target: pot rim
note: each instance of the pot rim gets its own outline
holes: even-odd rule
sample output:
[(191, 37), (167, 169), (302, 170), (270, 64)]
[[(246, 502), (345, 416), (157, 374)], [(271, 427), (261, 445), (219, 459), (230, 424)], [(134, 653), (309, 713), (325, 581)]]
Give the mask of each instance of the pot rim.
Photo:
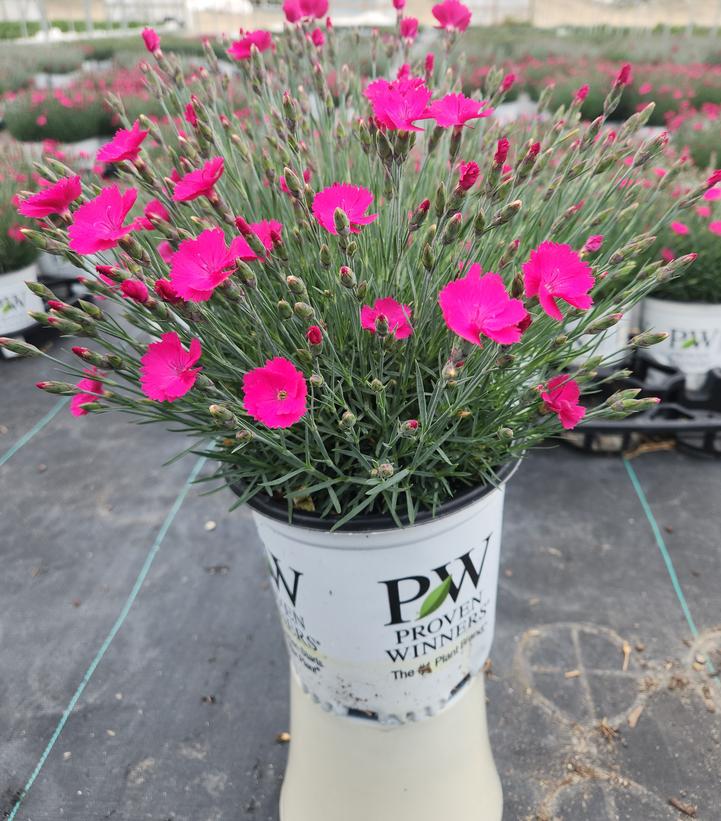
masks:
[[(434, 521), (459, 511), (494, 491), (507, 482), (515, 472), (522, 459), (518, 458), (506, 463), (496, 473), (498, 484), (486, 484), (474, 487), (443, 503), (435, 515), (429, 510), (420, 511), (411, 525), (406, 516), (400, 517), (404, 527), (419, 525)], [(269, 518), (289, 526), (321, 531), (330, 532), (334, 524), (340, 520), (339, 515), (322, 518), (317, 514), (294, 510), (292, 521), (288, 520), (288, 506), (276, 501), (264, 494), (259, 494), (246, 502), (254, 511)], [(361, 533), (399, 530), (398, 526), (389, 514), (374, 513), (359, 516), (334, 530), (333, 532), (352, 533)], [(236, 495), (240, 495), (240, 485), (231, 483), (230, 488)]]
[(684, 301), (676, 299), (668, 299), (650, 295), (643, 298), (643, 302), (648, 303), (655, 303), (670, 306), (681, 306), (696, 309), (721, 309), (721, 301), (716, 302), (688, 301)]

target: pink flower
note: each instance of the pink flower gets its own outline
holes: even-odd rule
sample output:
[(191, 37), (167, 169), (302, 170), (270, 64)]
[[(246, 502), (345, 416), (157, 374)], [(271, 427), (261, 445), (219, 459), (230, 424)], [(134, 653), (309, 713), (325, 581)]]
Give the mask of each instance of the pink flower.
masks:
[(256, 255), (250, 249), (243, 237), (235, 237), (228, 248), (226, 244), (224, 232), (219, 228), (205, 230), (196, 238), (183, 240), (172, 258), (170, 268), (170, 280), (177, 295), (188, 301), (202, 302), (210, 299), (215, 288), (232, 275), (236, 268), (236, 259), (255, 259)]
[(313, 201), (312, 210), (315, 217), (319, 224), (332, 234), (337, 234), (334, 219), (334, 213), (338, 208), (345, 213), (350, 223), (350, 232), (359, 234), (361, 226), (370, 224), (377, 219), (378, 214), (365, 214), (373, 201), (373, 196), (370, 191), (362, 187), (344, 183), (335, 183), (316, 194)]
[(494, 157), (494, 164), (501, 167), (506, 161), (509, 149), (509, 141), (507, 137), (503, 137), (498, 140), (497, 147)]
[(150, 231), (155, 228), (154, 221), (161, 221), (170, 222), (170, 216), (166, 208), (160, 200), (154, 199), (145, 206), (144, 215), (136, 221), (137, 227)]
[(588, 84), (583, 84), (576, 92), (574, 98), (575, 101), (581, 103), (585, 100), (588, 95), (590, 88)]
[(389, 333), (400, 340), (407, 338), (414, 332), (410, 322), (412, 312), (409, 306), (398, 302), (390, 297), (375, 300), (374, 306), (364, 305), (361, 310), (361, 328), (376, 333), (376, 323), (379, 317), (384, 317), (388, 325)]
[(73, 415), (77, 417), (87, 415), (88, 411), (80, 406), (86, 403), (96, 402), (103, 394), (103, 383), (93, 377), (100, 374), (95, 368), (83, 370), (92, 378), (83, 378), (75, 386), (83, 392), (74, 395), (70, 402), (70, 410)]
[(317, 325), (313, 325), (308, 328), (306, 333), (306, 337), (310, 345), (316, 346), (321, 345), (323, 341), (323, 337), (321, 328)]
[(224, 158), (216, 157), (206, 161), (202, 168), (188, 173), (177, 182), (174, 190), (173, 199), (180, 202), (187, 202), (202, 196), (211, 196), (214, 192), (214, 187), (224, 172)]
[(406, 4), (406, 0), (392, 0), (392, 4), (395, 10), (400, 11), (404, 9)]
[(721, 182), (721, 169), (717, 169), (707, 178), (706, 183), (706, 187), (710, 188), (716, 185)]
[(73, 214), (72, 224), (68, 228), (70, 249), (80, 254), (92, 254), (115, 247), (120, 239), (130, 233), (137, 227), (135, 223), (128, 225), (123, 224), (128, 214), (133, 207), (138, 193), (133, 187), (121, 194), (119, 187), (114, 185), (104, 189), (99, 196), (79, 207)]
[(470, 162), (463, 162), (459, 164), (459, 175), (458, 188), (463, 191), (468, 191), (476, 182), (480, 174), (480, 170), (478, 164), (472, 161)]
[(197, 115), (192, 101), (186, 105), (184, 110), (186, 122), (194, 128), (197, 126), (198, 122)]
[(146, 48), (149, 53), (156, 54), (160, 51), (160, 38), (155, 30), (151, 28), (145, 28), (141, 34), (143, 40)]
[(645, 95), (649, 93), (653, 90), (653, 85), (649, 82), (644, 82), (639, 86), (638, 90), (640, 95)]
[(488, 101), (479, 101), (471, 99), (460, 93), (451, 93), (434, 102), (428, 107), (427, 116), (435, 120), (437, 125), (444, 128), (459, 128), (474, 119), (489, 117), (493, 112), (493, 108), (486, 108)]
[(721, 188), (710, 188), (703, 194), (703, 199), (707, 201), (715, 201), (721, 198)]
[(502, 279), (498, 274), (490, 272), (484, 275), (479, 264), (473, 264), (464, 277), (450, 282), (440, 291), (438, 299), (447, 327), (459, 336), (477, 345), (481, 345), (481, 336), (485, 336), (498, 343), (505, 345), (520, 341), (522, 330), (520, 325), (528, 315), (521, 300), (511, 298), (506, 291)]
[(696, 207), (696, 213), (703, 218), (709, 218), (712, 212), (710, 206), (702, 205)]
[(664, 261), (669, 262), (673, 261), (676, 257), (676, 256), (673, 250), (667, 247), (661, 248), (661, 256)]
[(139, 121), (137, 119), (130, 129), (118, 129), (111, 141), (99, 149), (96, 156), (97, 162), (115, 163), (127, 160), (134, 162), (138, 158), (142, 144), (150, 131), (140, 129)]
[(423, 83), (421, 78), (403, 77), (391, 82), (381, 78), (369, 84), (364, 93), (371, 103), (374, 115), (379, 124), (390, 130), (413, 131), (422, 131), (415, 124), (416, 120), (426, 118), (431, 92)]
[(573, 429), (581, 420), (585, 416), (586, 408), (578, 404), (580, 390), (577, 382), (566, 375), (561, 374), (550, 379), (547, 384), (546, 389), (541, 394), (545, 409), (556, 414), (564, 429)]
[(501, 83), (500, 87), (502, 92), (506, 92), (510, 90), (514, 84), (516, 80), (516, 76), (514, 73), (510, 73), (505, 75)]
[(399, 28), (400, 36), (407, 41), (413, 41), (416, 37), (418, 32), (419, 22), (417, 18), (411, 17), (405, 17), (400, 20)]
[(82, 190), (80, 177), (76, 176), (63, 178), (30, 196), (21, 203), (18, 208), (19, 213), (27, 217), (41, 219), (53, 214), (61, 214), (67, 211), (71, 203), (80, 197)]
[(147, 302), (149, 294), (148, 288), (142, 281), (133, 279), (127, 279), (122, 281), (120, 285), (123, 296), (139, 303), (143, 303)]
[(632, 80), (632, 67), (630, 63), (626, 63), (620, 69), (614, 83), (615, 87), (628, 85)]
[(163, 261), (167, 264), (169, 264), (172, 258), (174, 252), (172, 247), (169, 241), (163, 240), (157, 245), (156, 249), (159, 255)]
[(149, 399), (172, 402), (188, 393), (195, 383), (201, 367), (192, 367), (200, 358), (202, 353), (200, 339), (192, 338), (187, 352), (183, 347), (177, 332), (169, 332), (161, 335), (161, 340), (150, 344), (141, 359), (140, 378), (141, 389)]
[(437, 28), (444, 29), (450, 31), (458, 31), (462, 32), (466, 30), (471, 20), (471, 11), (462, 3), (457, 0), (444, 0), (444, 2), (437, 4), (432, 7), (432, 13), (438, 22)]
[[(272, 251), (276, 242), (280, 240), (280, 236), (283, 228), (283, 224), (275, 220), (264, 220), (259, 222), (250, 224), (249, 228), (256, 234), (263, 244), (268, 252)], [(256, 258), (255, 253), (252, 258)]]
[(678, 235), (685, 235), (689, 234), (690, 230), (686, 224), (679, 221), (672, 221), (670, 225), (671, 230)]
[(323, 32), (320, 28), (315, 28), (311, 34), (311, 40), (312, 44), (318, 48), (323, 46), (325, 42), (325, 36)]
[(586, 310), (594, 303), (588, 292), (595, 282), (591, 269), (569, 245), (545, 241), (531, 252), (529, 259), (523, 266), (525, 290), (527, 298), (537, 296), (544, 311), (553, 318), (560, 321), (563, 317), (555, 300), (561, 299), (576, 308)]
[(429, 82), (434, 72), (435, 60), (435, 56), (433, 52), (428, 52), (425, 57), (424, 66), (426, 81)]
[(328, 0), (285, 0), (282, 7), (287, 21), (291, 23), (296, 23), (303, 19), (320, 19), (324, 17), (328, 10)]
[(46, 115), (45, 114), (41, 114), (36, 117), (36, 124), (40, 127), (44, 127), (47, 123), (48, 119)]
[(239, 41), (234, 41), (226, 53), (233, 59), (238, 61), (250, 59), (252, 46), (255, 46), (261, 53), (274, 47), (270, 32), (262, 30), (247, 32)]
[(708, 226), (708, 230), (717, 235), (721, 235), (721, 221), (718, 220), (709, 222)]
[(154, 286), (154, 290), (157, 296), (162, 300), (171, 304), (178, 304), (184, 301), (182, 299), (177, 293), (169, 280), (161, 278), (155, 281)]
[(270, 428), (287, 428), (299, 421), (306, 413), (307, 386), (303, 373), (294, 366), (292, 362), (282, 357), (276, 357), (265, 362), (265, 366), (257, 368), (245, 374), (243, 381), (244, 405), (245, 409), (252, 418)]
[(604, 236), (602, 235), (592, 235), (588, 237), (583, 250), (589, 253), (594, 253), (600, 250), (603, 244)]

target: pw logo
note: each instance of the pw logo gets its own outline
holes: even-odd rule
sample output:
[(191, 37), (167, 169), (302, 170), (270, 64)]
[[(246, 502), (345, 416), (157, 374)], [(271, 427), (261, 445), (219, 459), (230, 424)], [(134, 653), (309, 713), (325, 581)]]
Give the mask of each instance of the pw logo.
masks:
[(270, 575), (279, 593), (280, 593), (282, 588), (295, 608), (298, 594), (300, 579), (303, 573), (292, 568), (288, 568), (293, 575), (292, 582), (289, 583), (289, 574), (285, 575), (282, 570), (278, 559), (270, 551), (268, 554), (268, 560)]
[[(423, 618), (438, 608), (448, 596), (456, 602), (462, 590), (470, 584), (476, 591), (479, 586), (488, 548), (492, 534), (488, 534), (483, 544), (480, 560), (473, 561), (472, 555), (477, 552), (475, 547), (455, 559), (431, 570), (428, 574), (409, 576), (378, 582), (386, 586), (390, 617), (386, 626), (396, 625)], [(412, 608), (408, 605), (419, 602), (425, 596), (419, 611), (417, 603)], [(437, 579), (438, 583), (431, 589), (432, 583)]]

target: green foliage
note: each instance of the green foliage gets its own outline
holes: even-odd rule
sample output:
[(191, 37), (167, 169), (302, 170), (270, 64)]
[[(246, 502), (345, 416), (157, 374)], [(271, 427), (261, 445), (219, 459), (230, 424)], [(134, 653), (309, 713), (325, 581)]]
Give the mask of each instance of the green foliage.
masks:
[(18, 214), (13, 200), (19, 187), (26, 188), (31, 187), (31, 168), (19, 151), (7, 150), (0, 159), (0, 274), (21, 270), (34, 262), (38, 255), (37, 249), (18, 230), (23, 227), (31, 227), (30, 222)]
[(42, 141), (48, 139), (64, 143), (70, 143), (94, 137), (111, 134), (113, 130), (110, 113), (103, 99), (97, 94), (89, 94), (82, 104), (78, 104), (68, 107), (64, 105), (52, 95), (46, 95), (42, 101), (36, 100), (32, 93), (23, 93), (6, 106), (5, 113), (5, 124), (10, 134), (19, 141), (24, 142)]

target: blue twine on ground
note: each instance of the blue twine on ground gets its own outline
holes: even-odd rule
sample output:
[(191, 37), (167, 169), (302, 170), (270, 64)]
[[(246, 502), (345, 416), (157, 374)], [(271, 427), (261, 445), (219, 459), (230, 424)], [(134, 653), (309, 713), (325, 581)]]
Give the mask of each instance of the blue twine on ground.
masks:
[[(636, 472), (628, 459), (623, 458), (623, 462), (639, 500), (642, 508), (648, 520), (650, 525), (676, 595), (693, 638), (699, 637), (699, 631), (693, 617), (679, 580), (671, 557), (661, 531)], [(715, 676), (717, 671), (711, 661), (707, 659), (706, 666), (710, 673)]]
[(63, 713), (47, 745), (6, 821), (14, 821), (21, 804), (27, 796), (43, 767), (77, 703), (99, 664), (122, 626), (148, 574), (160, 547), (168, 531), (179, 511), (192, 485), (206, 461), (206, 457), (201, 457), (197, 461), (162, 525), (120, 613), (107, 636), (86, 671), (78, 687)]
[(69, 401), (70, 397), (62, 397), (44, 417), (40, 419), (37, 423), (0, 457), (0, 467), (7, 463), (14, 455), (50, 422), (65, 405)]

